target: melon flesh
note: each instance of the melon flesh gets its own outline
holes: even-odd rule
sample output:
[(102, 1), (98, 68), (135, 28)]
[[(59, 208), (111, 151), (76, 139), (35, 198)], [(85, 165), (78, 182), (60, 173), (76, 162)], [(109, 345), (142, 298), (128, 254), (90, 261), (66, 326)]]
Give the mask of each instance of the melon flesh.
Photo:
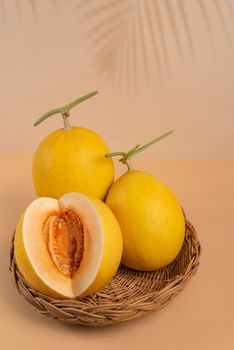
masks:
[(52, 215), (48, 217), (44, 225), (44, 239), (51, 257), (55, 265), (59, 271), (63, 274), (72, 278), (75, 274), (80, 265), (80, 263), (83, 257), (84, 247), (84, 226), (80, 219), (74, 211), (70, 210), (66, 210), (57, 215)]
[(43, 293), (56, 298), (71, 298), (92, 293), (104, 286), (117, 270), (121, 259), (122, 251), (122, 237), (118, 222), (110, 210), (104, 203), (97, 199), (76, 193), (65, 194), (60, 200), (49, 198), (39, 198), (31, 203), (22, 216), (17, 227), (15, 239), (15, 256), (19, 270), (32, 287)]

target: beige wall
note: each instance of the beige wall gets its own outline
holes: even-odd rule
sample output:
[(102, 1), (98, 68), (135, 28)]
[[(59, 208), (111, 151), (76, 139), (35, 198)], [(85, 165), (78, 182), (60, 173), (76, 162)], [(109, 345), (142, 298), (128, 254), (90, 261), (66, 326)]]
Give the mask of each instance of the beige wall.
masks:
[[(190, 159), (233, 159), (234, 147), (234, 19), (229, 0), (201, 0), (173, 1), (155, 0), (115, 2), (111, 0), (89, 1), (42, 0), (33, 2), (29, 0), (9, 1), (0, 0), (0, 39), (1, 45), (0, 64), (0, 114), (1, 126), (0, 153), (32, 153), (43, 136), (61, 125), (60, 117), (55, 117), (36, 128), (32, 126), (34, 120), (49, 109), (64, 104), (88, 91), (99, 89), (99, 95), (77, 108), (72, 114), (73, 124), (85, 126), (94, 129), (104, 137), (112, 150), (122, 150), (147, 141), (163, 132), (172, 128), (176, 131), (171, 137), (145, 154), (145, 158)], [(155, 15), (155, 9), (159, 17), (150, 17), (149, 13)], [(130, 9), (125, 11), (125, 5), (129, 5)]]

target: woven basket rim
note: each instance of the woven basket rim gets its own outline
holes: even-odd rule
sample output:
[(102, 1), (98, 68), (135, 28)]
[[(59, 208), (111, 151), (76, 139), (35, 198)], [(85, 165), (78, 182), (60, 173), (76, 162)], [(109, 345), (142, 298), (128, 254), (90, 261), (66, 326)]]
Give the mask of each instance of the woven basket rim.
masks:
[[(194, 227), (186, 218), (186, 234), (183, 248), (175, 260), (169, 265), (162, 269), (150, 272), (145, 272), (129, 269), (125, 266), (121, 265), (116, 275), (110, 283), (99, 292), (87, 297), (82, 298), (62, 300), (63, 299), (54, 299), (37, 291), (30, 286), (19, 272), (14, 255), (14, 234), (12, 241), (10, 252), (10, 266), (9, 266), (14, 284), (19, 294), (40, 313), (47, 317), (53, 318), (71, 324), (80, 324), (88, 326), (103, 326), (126, 321), (140, 317), (149, 312), (158, 310), (165, 306), (176, 295), (185, 287), (190, 279), (196, 272), (198, 268), (201, 251), (201, 246)], [(155, 289), (150, 288), (152, 283), (155, 285)], [(124, 291), (123, 295), (119, 292), (119, 288)], [(172, 270), (175, 275), (170, 275)], [(180, 269), (183, 269), (183, 273), (180, 273)], [(159, 284), (162, 288), (158, 289)]]

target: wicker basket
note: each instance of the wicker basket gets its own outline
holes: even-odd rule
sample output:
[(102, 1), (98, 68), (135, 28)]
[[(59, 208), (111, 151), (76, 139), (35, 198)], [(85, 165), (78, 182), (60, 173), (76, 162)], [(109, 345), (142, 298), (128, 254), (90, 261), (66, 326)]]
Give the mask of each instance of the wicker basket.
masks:
[(69, 324), (80, 324), (88, 326), (104, 326), (137, 318), (142, 316), (149, 312), (158, 310), (167, 305), (170, 300), (182, 290), (197, 270), (199, 264), (200, 246), (194, 227), (186, 220), (186, 232), (185, 239), (182, 250), (174, 261), (166, 267), (152, 272), (142, 272), (134, 270), (121, 266), (113, 279), (100, 291), (90, 296), (78, 299), (66, 300), (59, 300), (53, 299), (42, 294), (33, 289), (25, 280), (19, 272), (14, 257), (13, 241), (12, 245), (10, 259), (10, 269), (14, 283), (20, 295), (38, 311), (44, 316), (60, 320)]

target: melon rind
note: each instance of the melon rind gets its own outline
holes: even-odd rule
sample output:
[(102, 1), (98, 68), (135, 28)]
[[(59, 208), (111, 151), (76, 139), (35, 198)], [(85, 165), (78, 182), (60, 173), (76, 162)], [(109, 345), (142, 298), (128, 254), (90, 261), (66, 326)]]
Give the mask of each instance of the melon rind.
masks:
[[(30, 204), (21, 217), (17, 226), (14, 245), (16, 262), (20, 272), (31, 286), (38, 291), (54, 298), (73, 298), (90, 294), (102, 288), (113, 276), (117, 270), (122, 257), (122, 236), (118, 222), (111, 210), (100, 200), (93, 197), (77, 193), (65, 194), (60, 200), (42, 197), (37, 199)], [(79, 268), (72, 278), (65, 276), (59, 272), (51, 258), (43, 238), (43, 226), (48, 215), (53, 215), (66, 209), (73, 209), (81, 219), (85, 227), (84, 238), (84, 255)]]

